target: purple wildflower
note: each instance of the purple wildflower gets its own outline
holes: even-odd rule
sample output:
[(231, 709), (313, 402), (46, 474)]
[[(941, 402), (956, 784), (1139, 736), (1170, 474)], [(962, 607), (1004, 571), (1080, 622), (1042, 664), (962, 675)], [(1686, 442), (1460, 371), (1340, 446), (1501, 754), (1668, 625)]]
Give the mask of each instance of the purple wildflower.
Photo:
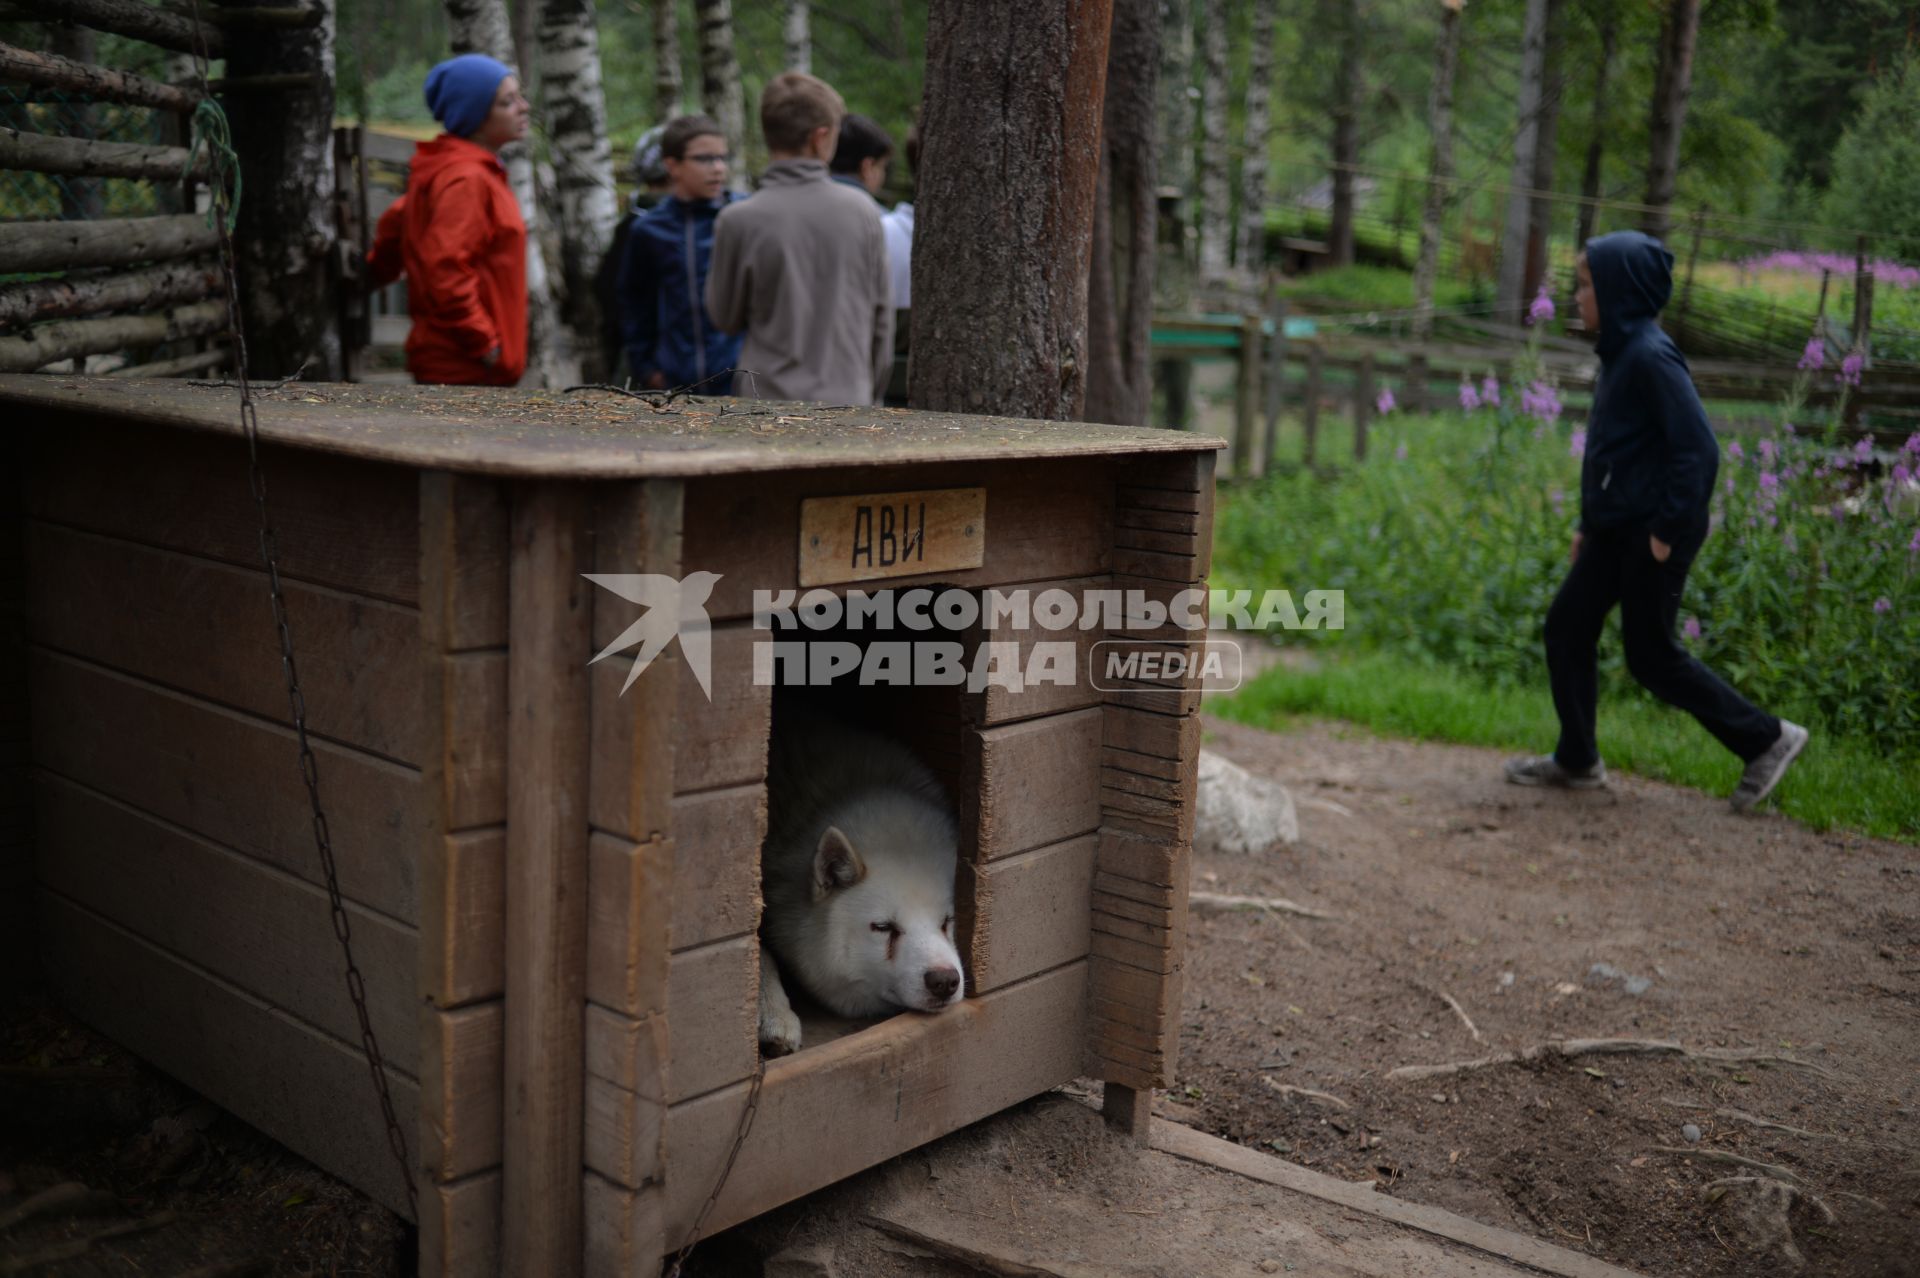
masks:
[(1544, 426), (1553, 423), (1561, 415), (1562, 407), (1554, 387), (1537, 379), (1521, 392), (1521, 413), (1537, 418)]
[(1480, 407), (1481, 401), (1478, 393), (1471, 381), (1463, 375), (1459, 388), (1459, 401), (1461, 408), (1465, 411), (1472, 412)]
[(1836, 376), (1836, 381), (1842, 385), (1858, 386), (1861, 381), (1861, 376), (1864, 363), (1864, 355), (1856, 351), (1845, 357)]
[(1909, 544), (1908, 548), (1909, 554), (1920, 554), (1920, 528), (1917, 528)]
[(1724, 485), (1725, 492), (1730, 496), (1735, 492), (1735, 481), (1732, 475), (1725, 476)]
[(1735, 440), (1729, 442), (1725, 453), (1729, 459), (1735, 462), (1743, 460), (1745, 453), (1739, 441)]
[(1864, 462), (1870, 460), (1873, 450), (1872, 440), (1864, 437), (1855, 444), (1854, 454), (1857, 461)]
[(1689, 615), (1683, 627), (1683, 634), (1688, 640), (1693, 641), (1701, 638), (1703, 631), (1697, 617)]
[(1529, 306), (1526, 316), (1527, 324), (1532, 325), (1552, 320), (1555, 316), (1556, 309), (1543, 283), (1538, 293)]
[(1407, 445), (1403, 442), (1396, 447), (1394, 455), (1396, 461), (1405, 461), (1408, 454)]
[(1549, 497), (1555, 516), (1562, 515), (1565, 495), (1562, 489), (1555, 487), (1549, 492)]
[(1587, 431), (1583, 428), (1575, 428), (1570, 436), (1569, 445), (1569, 451), (1571, 456), (1577, 459), (1583, 457), (1587, 439)]
[(1825, 362), (1825, 342), (1820, 336), (1816, 335), (1809, 339), (1797, 364), (1798, 369), (1802, 371), (1813, 371), (1822, 368)]
[(1393, 413), (1397, 402), (1390, 387), (1383, 386), (1376, 399), (1375, 408), (1380, 415), (1387, 415)]
[(1891, 474), (1892, 483), (1896, 487), (1905, 487), (1912, 481), (1913, 471), (1903, 463), (1897, 463), (1892, 467)]
[(1501, 402), (1500, 387), (1495, 378), (1489, 373), (1483, 380), (1480, 390), (1480, 395), (1482, 402), (1488, 405), (1498, 407)]
[(1903, 444), (1903, 451), (1910, 452), (1920, 455), (1920, 432), (1913, 432)]
[(1765, 438), (1759, 442), (1759, 455), (1763, 464), (1770, 464), (1775, 460), (1778, 451), (1775, 442), (1770, 438)]
[(1890, 611), (1892, 607), (1892, 603), (1887, 596), (1881, 596), (1875, 600), (1872, 606), (1874, 613), (1879, 614), (1883, 614)]
[(1763, 470), (1759, 477), (1759, 487), (1762, 492), (1773, 493), (1777, 491), (1779, 483), (1778, 476), (1770, 471)]

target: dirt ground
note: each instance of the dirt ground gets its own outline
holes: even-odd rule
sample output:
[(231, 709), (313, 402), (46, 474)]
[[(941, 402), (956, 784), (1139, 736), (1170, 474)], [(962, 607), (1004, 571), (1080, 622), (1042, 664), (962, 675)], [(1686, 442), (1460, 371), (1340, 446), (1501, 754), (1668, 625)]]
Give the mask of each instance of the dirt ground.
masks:
[[(1158, 1112), (1338, 1176), (1377, 1179), (1381, 1191), (1545, 1238), (1654, 1275), (1920, 1274), (1920, 847), (1811, 832), (1778, 815), (1735, 816), (1718, 797), (1625, 776), (1601, 793), (1538, 792), (1504, 784), (1494, 751), (1384, 740), (1333, 724), (1276, 735), (1210, 720), (1208, 747), (1291, 788), (1300, 806), (1301, 842), (1257, 857), (1196, 857), (1196, 890), (1280, 897), (1339, 916), (1335, 921), (1248, 911), (1196, 912), (1192, 925), (1179, 1081)], [(1463, 1061), (1571, 1037), (1677, 1040), (1689, 1049), (1756, 1049), (1804, 1064), (1609, 1054), (1488, 1066), (1445, 1077), (1394, 1081), (1395, 1067)], [(1710, 1160), (1724, 1153), (1775, 1169)]]
[[(1716, 797), (1628, 777), (1592, 794), (1537, 793), (1501, 783), (1496, 753), (1385, 740), (1330, 724), (1276, 736), (1209, 720), (1210, 748), (1291, 786), (1300, 807), (1301, 842), (1251, 858), (1197, 857), (1197, 890), (1287, 898), (1338, 917), (1197, 911), (1192, 923), (1179, 1082), (1158, 1104), (1159, 1114), (1314, 1168), (1656, 1275), (1920, 1275), (1920, 848), (1808, 831), (1775, 814), (1737, 818)], [(410, 1237), (390, 1215), (44, 1005), (0, 1026), (0, 1271), (75, 1274), (404, 1273)], [(1391, 1080), (1397, 1066), (1463, 1061), (1567, 1038), (1675, 1039), (1690, 1049), (1752, 1049), (1798, 1063), (1611, 1054), (1492, 1065), (1437, 1079)], [(69, 1181), (94, 1191), (56, 1213), (11, 1226), (3, 1215), (32, 1194)], [(704, 1273), (739, 1272), (741, 1239), (709, 1244)], [(1027, 1152), (1057, 1170), (1092, 1157), (1077, 1148)], [(1716, 1154), (1754, 1160), (1771, 1169), (1707, 1161)]]

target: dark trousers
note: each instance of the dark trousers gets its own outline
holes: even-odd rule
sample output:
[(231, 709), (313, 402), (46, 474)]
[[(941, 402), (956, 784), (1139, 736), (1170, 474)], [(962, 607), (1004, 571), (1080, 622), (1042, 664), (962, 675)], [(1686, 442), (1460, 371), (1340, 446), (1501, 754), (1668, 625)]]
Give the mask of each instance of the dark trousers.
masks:
[(1598, 643), (1606, 616), (1616, 603), (1620, 606), (1625, 655), (1631, 674), (1660, 699), (1692, 714), (1713, 736), (1744, 761), (1751, 761), (1771, 746), (1780, 735), (1780, 720), (1752, 705), (1683, 648), (1673, 634), (1685, 579), (1705, 533), (1676, 546), (1665, 564), (1654, 560), (1645, 529), (1625, 528), (1590, 534), (1547, 613), (1545, 641), (1552, 693), (1562, 730), (1554, 756), (1563, 767), (1576, 770), (1592, 766), (1599, 758), (1595, 737)]

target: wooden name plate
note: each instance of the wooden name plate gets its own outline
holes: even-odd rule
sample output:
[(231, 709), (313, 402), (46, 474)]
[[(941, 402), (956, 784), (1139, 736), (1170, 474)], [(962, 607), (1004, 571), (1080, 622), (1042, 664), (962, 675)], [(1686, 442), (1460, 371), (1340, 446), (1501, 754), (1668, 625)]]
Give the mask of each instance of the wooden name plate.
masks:
[(799, 585), (804, 587), (981, 567), (984, 561), (986, 489), (964, 488), (803, 499), (800, 506)]

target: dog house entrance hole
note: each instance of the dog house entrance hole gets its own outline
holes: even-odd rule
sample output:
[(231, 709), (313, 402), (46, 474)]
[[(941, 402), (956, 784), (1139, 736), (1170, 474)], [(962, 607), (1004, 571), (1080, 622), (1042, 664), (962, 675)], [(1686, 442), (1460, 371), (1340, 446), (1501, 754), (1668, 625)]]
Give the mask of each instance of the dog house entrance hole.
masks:
[[(966, 682), (918, 685), (911, 681), (911, 659), (894, 682), (867, 682), (861, 677), (876, 644), (898, 645), (894, 652), (911, 652), (913, 644), (956, 644), (968, 669), (981, 634), (977, 627), (957, 629), (944, 625), (928, 610), (927, 627), (882, 627), (866, 622), (856, 627), (844, 623), (829, 629), (774, 629), (779, 643), (804, 643), (811, 649), (823, 644), (851, 644), (860, 651), (862, 663), (820, 686), (791, 682), (776, 662), (777, 683), (771, 697), (771, 742), (779, 742), (782, 732), (801, 717), (826, 716), (891, 739), (929, 769), (939, 781), (960, 832), (955, 909), (955, 944), (962, 957), (968, 952), (967, 938), (960, 931), (971, 918), (969, 866), (976, 860), (966, 806), (972, 800), (964, 780), (968, 726)], [(908, 1011), (867, 1019), (842, 1017), (817, 1003), (782, 969), (783, 984), (802, 1023), (802, 1053), (899, 1016), (915, 1017), (925, 1014)], [(908, 590), (928, 590), (936, 598), (950, 586), (935, 585), (893, 589), (895, 605), (904, 606)], [(815, 652), (810, 651), (807, 669), (814, 669)], [(971, 994), (971, 974), (963, 972), (964, 976)]]

